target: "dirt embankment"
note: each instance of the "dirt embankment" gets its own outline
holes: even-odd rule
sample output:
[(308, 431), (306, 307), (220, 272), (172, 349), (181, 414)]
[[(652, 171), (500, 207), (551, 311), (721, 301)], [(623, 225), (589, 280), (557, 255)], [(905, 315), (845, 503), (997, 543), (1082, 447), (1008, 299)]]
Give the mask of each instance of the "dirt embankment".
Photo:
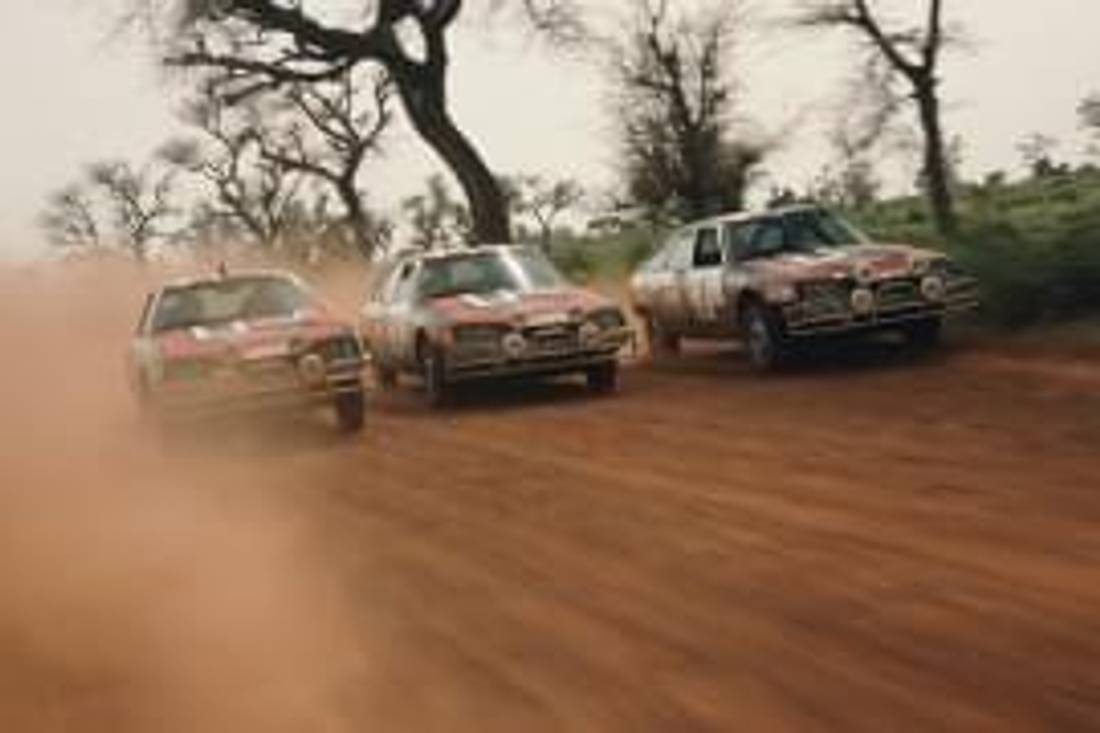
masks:
[[(1100, 396), (1094, 363), (994, 344), (962, 345), (921, 360), (880, 345), (831, 355), (776, 379), (759, 379), (728, 349), (694, 348), (680, 361), (629, 368), (620, 396), (592, 400), (578, 383), (468, 389), (442, 414), (426, 409), (413, 388), (373, 397), (366, 434), (348, 441), (309, 420), (225, 430), (167, 449), (138, 430), (125, 390), (119, 355), (138, 307), (139, 283), (129, 276), (71, 276), (0, 282), (0, 336), (7, 347), (0, 392), (5, 411), (0, 447), (0, 730), (176, 731), (410, 730), (1092, 731), (1100, 726)], [(354, 303), (353, 284), (339, 302)]]

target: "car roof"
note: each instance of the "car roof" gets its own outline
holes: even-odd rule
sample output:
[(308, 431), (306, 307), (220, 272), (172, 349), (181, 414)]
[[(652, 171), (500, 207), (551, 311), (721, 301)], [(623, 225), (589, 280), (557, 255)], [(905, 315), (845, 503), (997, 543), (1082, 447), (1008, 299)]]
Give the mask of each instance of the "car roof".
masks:
[(793, 204), (773, 208), (756, 210), (725, 213), (684, 224), (682, 228), (690, 228), (699, 226), (714, 225), (729, 223), (738, 223), (761, 219), (772, 218), (789, 214), (812, 211), (821, 211), (823, 207), (815, 204)]
[(525, 244), (517, 244), (495, 243), (491, 244), (467, 245), (436, 250), (428, 250), (408, 249), (397, 252), (379, 264), (384, 267), (392, 266), (397, 263), (409, 261), (431, 261), (444, 260), (480, 254), (510, 252), (523, 249), (530, 249), (533, 245)]
[(160, 290), (182, 289), (214, 283), (238, 280), (259, 279), (283, 279), (299, 285), (303, 284), (300, 278), (295, 274), (288, 271), (272, 269), (250, 269), (248, 270), (237, 270), (223, 274), (217, 272), (203, 275), (194, 275), (175, 278), (167, 281), (161, 286)]

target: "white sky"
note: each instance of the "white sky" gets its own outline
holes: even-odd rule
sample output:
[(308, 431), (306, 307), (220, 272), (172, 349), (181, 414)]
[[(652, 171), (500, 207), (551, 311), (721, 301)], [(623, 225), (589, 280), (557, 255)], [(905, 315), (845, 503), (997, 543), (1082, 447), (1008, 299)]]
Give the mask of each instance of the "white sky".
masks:
[[(97, 3), (98, 12), (77, 0), (0, 0), (0, 88), (4, 95), (0, 133), (0, 257), (25, 255), (41, 247), (34, 221), (46, 194), (76, 176), (88, 161), (106, 157), (141, 158), (176, 131), (170, 97), (148, 51), (136, 43), (110, 39), (110, 1)], [(1098, 0), (1044, 0), (1040, 3), (1003, 0), (946, 0), (951, 19), (967, 25), (973, 48), (947, 57), (944, 72), (948, 129), (965, 138), (965, 166), (971, 174), (1018, 165), (1017, 142), (1036, 130), (1061, 139), (1060, 155), (1076, 159), (1084, 145), (1075, 116), (1076, 105), (1089, 91), (1100, 91), (1100, 56), (1096, 43), (1100, 6)], [(452, 103), (457, 121), (474, 139), (494, 170), (571, 175), (597, 187), (611, 182), (614, 146), (598, 70), (548, 53), (530, 39), (467, 26), (453, 38)], [(758, 0), (754, 14), (760, 26), (740, 51), (736, 68), (747, 77), (746, 111), (766, 130), (788, 129), (782, 151), (766, 166), (776, 179), (802, 184), (825, 160), (823, 133), (832, 99), (839, 93), (851, 58), (843, 41), (821, 41), (768, 28), (767, 20), (780, 15), (792, 0)], [(384, 160), (365, 173), (365, 185), (378, 202), (388, 205), (413, 191), (435, 164), (429, 151), (405, 134)], [(896, 10), (923, 8), (926, 0), (887, 0)]]

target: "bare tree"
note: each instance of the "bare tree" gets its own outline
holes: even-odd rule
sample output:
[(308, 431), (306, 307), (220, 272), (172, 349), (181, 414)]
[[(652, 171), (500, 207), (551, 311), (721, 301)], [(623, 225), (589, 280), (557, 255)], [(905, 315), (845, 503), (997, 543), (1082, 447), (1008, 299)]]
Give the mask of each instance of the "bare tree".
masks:
[(401, 204), (412, 230), (412, 244), (416, 247), (428, 250), (450, 247), (469, 242), (472, 235), (471, 224), (469, 214), (464, 206), (454, 200), (444, 178), (438, 173), (427, 179), (427, 192), (408, 197)]
[(927, 17), (923, 24), (911, 27), (887, 27), (880, 13), (873, 8), (873, 0), (800, 0), (803, 7), (796, 21), (800, 26), (818, 29), (837, 29), (850, 31), (857, 35), (870, 53), (868, 65), (881, 67), (893, 78), (903, 79), (916, 106), (923, 137), (923, 165), (929, 201), (937, 229), (943, 234), (956, 230), (957, 222), (941, 116), (939, 67), (945, 43), (950, 38), (945, 31), (943, 0), (928, 0)]
[(274, 251), (283, 243), (292, 219), (292, 204), (301, 194), (306, 182), (306, 175), (265, 157), (258, 129), (262, 129), (263, 112), (256, 105), (241, 105), (228, 109), (215, 98), (200, 98), (187, 105), (183, 115), (185, 121), (202, 133), (202, 139), (178, 141), (171, 146), (167, 156), (178, 166), (201, 178), (213, 192), (210, 215), (216, 218), (232, 218), (254, 243), (268, 251)]
[(139, 263), (147, 259), (152, 245), (156, 239), (171, 237), (171, 232), (164, 226), (176, 212), (171, 200), (176, 172), (170, 168), (161, 169), (155, 162), (139, 169), (124, 161), (105, 161), (89, 165), (88, 176), (91, 185), (100, 191), (111, 210), (116, 232), (121, 243)]
[(536, 223), (539, 231), (541, 244), (545, 249), (550, 246), (555, 223), (562, 214), (580, 203), (584, 195), (583, 189), (578, 182), (572, 179), (562, 179), (550, 180), (540, 175), (522, 175), (511, 178), (505, 186), (515, 213), (521, 215), (529, 215)]
[(1031, 174), (1035, 178), (1046, 178), (1059, 172), (1061, 168), (1054, 160), (1055, 152), (1059, 146), (1059, 141), (1054, 137), (1041, 133), (1032, 133), (1017, 144), (1017, 148)]
[(168, 53), (168, 64), (208, 70), (219, 93), (232, 102), (265, 90), (281, 89), (294, 84), (337, 79), (364, 61), (382, 66), (395, 84), (406, 115), (421, 138), (436, 152), (459, 181), (469, 203), (475, 235), (481, 241), (509, 241), (508, 210), (496, 180), (474, 145), (452, 120), (448, 104), (448, 32), (463, 7), (463, 0), (361, 0), (348, 6), (360, 11), (341, 25), (331, 20), (337, 13), (321, 13), (303, 3), (274, 0), (138, 0), (158, 18), (168, 13), (178, 21), (177, 43)]
[(93, 200), (84, 186), (77, 184), (72, 184), (57, 191), (48, 197), (46, 206), (39, 217), (39, 225), (46, 234), (50, 242), (57, 247), (83, 250), (100, 248), (103, 244), (101, 237), (101, 229)]
[(763, 159), (764, 146), (732, 139), (731, 111), (735, 88), (724, 67), (731, 54), (734, 20), (726, 3), (690, 16), (673, 17), (666, 0), (636, 0), (636, 19), (626, 40), (612, 45), (613, 68), (620, 92), (618, 111), (626, 181), (633, 199), (655, 210), (672, 204), (679, 215), (693, 218), (742, 207), (751, 169)]
[[(355, 247), (369, 260), (376, 251), (387, 246), (390, 228), (388, 223), (367, 208), (357, 179), (368, 155), (379, 152), (382, 136), (392, 120), (392, 112), (389, 106), (390, 84), (383, 73), (358, 81), (349, 73), (333, 81), (310, 84), (297, 84), (290, 88), (280, 107), (262, 120), (263, 127), (256, 131), (262, 155), (267, 161), (289, 170), (315, 177), (332, 188), (344, 208), (344, 218)], [(362, 99), (369, 94), (369, 103)]]
[(1100, 156), (1100, 93), (1093, 93), (1084, 99), (1078, 106), (1078, 115), (1081, 127), (1089, 133), (1093, 139), (1090, 144), (1087, 153)]

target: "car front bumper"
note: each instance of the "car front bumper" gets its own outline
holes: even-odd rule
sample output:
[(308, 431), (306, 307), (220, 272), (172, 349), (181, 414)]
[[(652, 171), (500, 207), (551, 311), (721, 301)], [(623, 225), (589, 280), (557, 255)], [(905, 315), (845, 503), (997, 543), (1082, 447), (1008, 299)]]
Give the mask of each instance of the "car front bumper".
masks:
[(163, 382), (149, 393), (146, 405), (162, 417), (172, 420), (200, 419), (214, 416), (297, 409), (302, 409), (332, 401), (338, 394), (359, 392), (362, 388), (361, 374), (364, 362), (360, 359), (348, 359), (329, 363), (322, 375), (311, 381), (305, 379), (293, 367), (269, 368), (260, 374), (243, 374), (233, 369), (198, 379), (180, 379)]
[(626, 327), (602, 333), (599, 337), (584, 343), (556, 349), (531, 349), (514, 356), (506, 355), (501, 349), (481, 350), (469, 353), (455, 347), (447, 353), (445, 367), (446, 379), (452, 382), (499, 377), (522, 376), (548, 376), (580, 371), (614, 360), (625, 345), (632, 340), (633, 331)]
[(888, 303), (876, 302), (870, 312), (857, 314), (847, 306), (817, 310), (804, 303), (791, 304), (780, 309), (783, 319), (786, 335), (793, 337), (808, 337), (833, 334), (854, 333), (902, 327), (911, 322), (950, 317), (978, 309), (980, 302), (977, 284), (972, 281), (958, 283), (950, 289), (942, 300), (934, 301), (917, 298)]

